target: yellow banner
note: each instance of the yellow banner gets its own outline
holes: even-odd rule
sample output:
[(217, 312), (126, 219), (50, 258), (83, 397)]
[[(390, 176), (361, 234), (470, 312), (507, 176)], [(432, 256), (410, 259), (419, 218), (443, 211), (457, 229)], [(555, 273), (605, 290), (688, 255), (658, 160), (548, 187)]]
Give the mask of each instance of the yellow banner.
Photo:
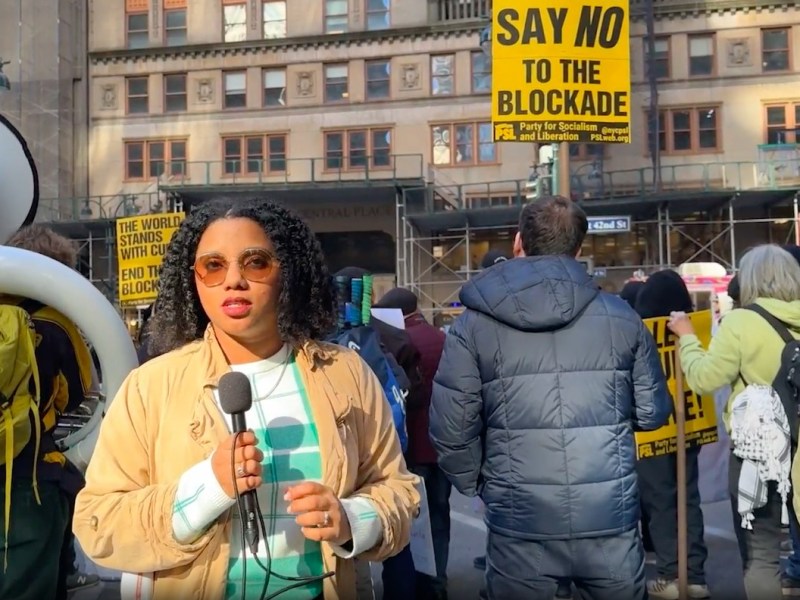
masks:
[(156, 299), (157, 293), (156, 287), (160, 266), (168, 244), (172, 236), (184, 218), (184, 212), (121, 218), (116, 220), (116, 241), (118, 264), (118, 291), (120, 304), (124, 306), (150, 304)]
[(492, 116), (494, 141), (595, 143), (630, 143), (630, 69), (629, 0), (552, 0), (544, 4), (530, 0), (494, 0), (492, 32)]
[[(713, 396), (699, 396), (689, 389), (684, 379), (686, 426), (686, 447), (690, 448), (714, 442), (718, 440), (717, 421)], [(670, 393), (674, 402), (677, 398), (676, 389), (675, 371), (676, 359), (675, 355), (677, 339), (667, 327), (668, 317), (645, 319), (645, 324), (651, 332), (656, 342)], [(677, 431), (673, 412), (668, 424), (655, 431), (636, 432), (637, 455), (640, 459), (674, 453), (677, 449), (676, 437)], [(707, 310), (689, 314), (699, 341), (707, 348), (711, 337), (712, 316), (711, 311)]]

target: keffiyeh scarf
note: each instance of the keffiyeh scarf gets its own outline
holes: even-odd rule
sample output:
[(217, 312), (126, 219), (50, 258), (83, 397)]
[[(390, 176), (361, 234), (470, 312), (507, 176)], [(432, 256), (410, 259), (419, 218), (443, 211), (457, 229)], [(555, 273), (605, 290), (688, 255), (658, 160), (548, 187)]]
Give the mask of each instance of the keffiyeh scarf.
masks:
[(741, 527), (752, 531), (754, 518), (753, 511), (766, 505), (768, 498), (768, 482), (775, 481), (782, 500), (782, 524), (788, 524), (787, 499), (791, 489), (790, 470), (791, 466), (790, 433), (787, 416), (780, 399), (771, 386), (750, 384), (733, 400), (730, 423), (733, 453), (743, 461), (738, 483), (738, 511), (742, 518)]

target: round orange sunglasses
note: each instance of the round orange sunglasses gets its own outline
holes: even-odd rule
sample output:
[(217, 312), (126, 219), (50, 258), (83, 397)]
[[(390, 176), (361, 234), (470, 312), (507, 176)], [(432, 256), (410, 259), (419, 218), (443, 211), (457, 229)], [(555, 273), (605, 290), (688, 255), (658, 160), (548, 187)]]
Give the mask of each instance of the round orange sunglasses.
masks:
[[(235, 262), (239, 269), (240, 274), (248, 281), (256, 283), (263, 283), (268, 279), (277, 264), (277, 260), (274, 254), (265, 248), (248, 248), (240, 253)], [(199, 280), (203, 282), (206, 287), (215, 287), (221, 285), (225, 280), (231, 264), (229, 260), (219, 253), (211, 252), (197, 257), (192, 268)]]

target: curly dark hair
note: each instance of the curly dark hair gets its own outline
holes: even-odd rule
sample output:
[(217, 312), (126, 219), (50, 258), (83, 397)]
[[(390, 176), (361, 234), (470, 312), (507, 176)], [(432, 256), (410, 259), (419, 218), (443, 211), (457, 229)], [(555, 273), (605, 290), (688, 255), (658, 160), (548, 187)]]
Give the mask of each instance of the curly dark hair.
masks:
[(278, 325), (280, 336), (287, 343), (296, 347), (308, 340), (319, 339), (333, 330), (336, 324), (335, 292), (319, 241), (305, 222), (292, 211), (281, 205), (265, 199), (221, 199), (202, 204), (189, 213), (170, 241), (161, 268), (158, 285), (158, 308), (151, 320), (148, 350), (154, 356), (176, 349), (203, 336), (209, 320), (200, 303), (192, 268), (200, 238), (211, 223), (224, 218), (248, 218), (260, 224), (273, 245), (281, 270), (281, 288), (279, 296)]

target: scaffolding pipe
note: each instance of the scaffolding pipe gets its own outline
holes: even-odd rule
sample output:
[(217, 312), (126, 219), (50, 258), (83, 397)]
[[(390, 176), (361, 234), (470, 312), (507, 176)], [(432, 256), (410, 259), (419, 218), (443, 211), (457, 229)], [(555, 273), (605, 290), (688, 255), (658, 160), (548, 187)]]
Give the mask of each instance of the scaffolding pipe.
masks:
[(794, 195), (793, 202), (794, 229), (795, 233), (795, 245), (800, 246), (800, 216), (798, 213), (798, 198), (800, 195), (800, 191)]
[(467, 280), (471, 279), (472, 269), (471, 242), (471, 232), (470, 227), (469, 220), (468, 218), (466, 222), (465, 233), (465, 250), (466, 270), (466, 278)]
[(397, 287), (405, 287), (404, 244), (403, 225), (404, 213), (404, 201), (400, 192), (396, 190), (395, 195), (395, 202), (396, 206), (395, 215), (396, 219), (395, 228), (396, 262), (396, 270), (395, 279)]
[(666, 267), (672, 267), (671, 236), (671, 229), (669, 205), (664, 208), (665, 216), (665, 226), (666, 248), (666, 255), (667, 263)]
[(730, 256), (731, 272), (735, 274), (737, 270), (735, 234), (735, 220), (734, 199), (739, 196), (736, 194), (729, 204), (728, 209), (728, 213), (730, 237)]
[(658, 235), (658, 253), (659, 269), (664, 269), (664, 242), (663, 219), (663, 210), (661, 204), (658, 207), (658, 219), (657, 223)]
[(654, 192), (659, 192), (661, 185), (660, 126), (660, 117), (658, 87), (658, 76), (656, 72), (655, 39), (655, 17), (654, 0), (645, 0), (646, 48), (646, 63), (650, 97), (649, 104), (648, 124), (650, 141), (649, 146), (653, 171), (653, 178), (652, 183)]

